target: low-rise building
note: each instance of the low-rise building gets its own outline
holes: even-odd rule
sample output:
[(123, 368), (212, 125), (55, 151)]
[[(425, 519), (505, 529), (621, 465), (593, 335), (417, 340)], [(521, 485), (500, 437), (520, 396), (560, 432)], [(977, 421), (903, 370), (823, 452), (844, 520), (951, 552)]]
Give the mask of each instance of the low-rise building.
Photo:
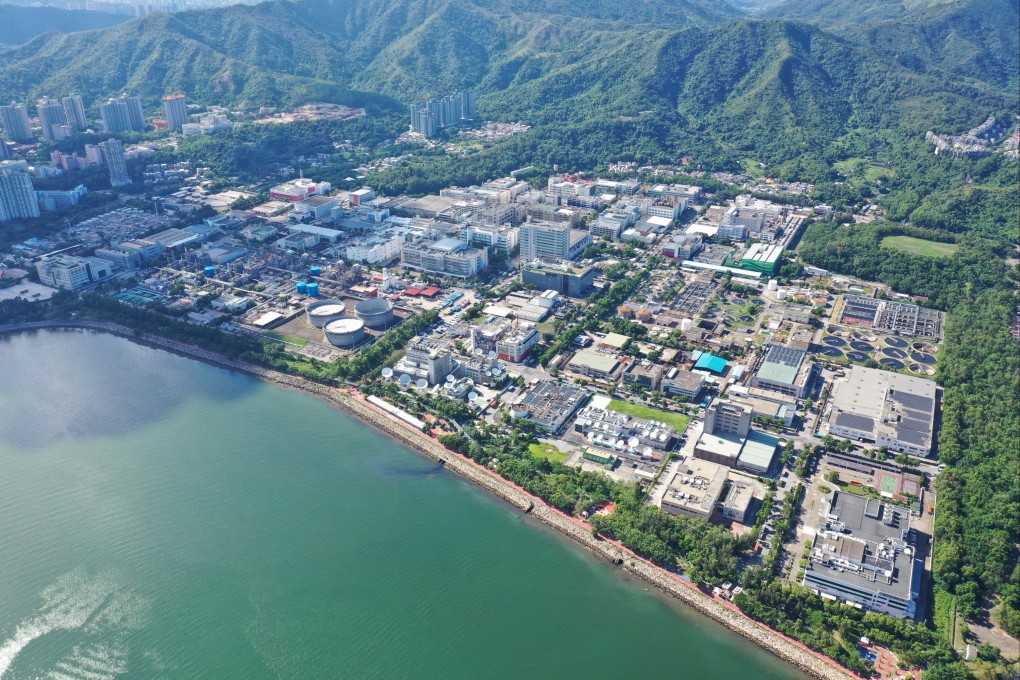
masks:
[(388, 237), (371, 237), (350, 243), (346, 249), (346, 258), (351, 261), (371, 264), (388, 263), (399, 258), (405, 237), (401, 234)]
[(805, 350), (772, 344), (768, 349), (763, 360), (749, 383), (753, 387), (757, 387), (802, 399), (807, 395), (813, 374), (813, 364), (808, 358)]
[(853, 366), (846, 381), (837, 383), (832, 395), (832, 406), (829, 418), (829, 433), (834, 436), (860, 441), (868, 441), (895, 451), (923, 457), (930, 456), (934, 442), (934, 428), (937, 388), (934, 381), (884, 370)]
[(338, 198), (322, 195), (313, 195), (305, 199), (297, 202), (294, 206), (294, 214), (302, 219), (309, 219), (316, 220), (328, 218), (332, 216), (334, 210), (339, 207), (339, 202)]
[(745, 270), (762, 272), (763, 274), (772, 275), (780, 262), (784, 248), (782, 246), (774, 244), (754, 243), (748, 249), (742, 257), (740, 265)]
[(461, 240), (454, 238), (444, 238), (437, 241), (419, 240), (403, 245), (401, 249), (401, 264), (408, 268), (460, 278), (472, 278), (488, 267), (488, 251), (471, 247)]
[(658, 391), (660, 388), (665, 370), (663, 366), (647, 361), (632, 361), (624, 373), (623, 379), (625, 384), (639, 386), (646, 389)]
[(495, 248), (502, 252), (512, 252), (517, 249), (519, 241), (519, 229), (504, 224), (499, 223), (490, 225), (468, 225), (466, 237), (470, 245), (483, 248)]
[(447, 342), (431, 339), (418, 339), (409, 344), (406, 349), (404, 357), (399, 360), (393, 368), (395, 376), (409, 375), (411, 379), (425, 379), (431, 386), (445, 381), (447, 376), (455, 373), (456, 365), (452, 349)]
[(722, 494), (727, 477), (726, 467), (708, 461), (695, 459), (686, 459), (679, 464), (676, 471), (667, 484), (667, 488), (661, 502), (661, 508), (672, 514), (707, 520), (711, 517)]
[(668, 451), (682, 434), (669, 424), (648, 419), (641, 419), (612, 410), (610, 398), (599, 395), (579, 413), (574, 425), (574, 432), (584, 436), (590, 443), (633, 456), (652, 458), (654, 452)]
[(72, 190), (52, 190), (36, 191), (36, 196), (42, 210), (53, 211), (78, 205), (80, 201), (87, 193), (87, 188), (83, 185), (79, 185)]
[(81, 258), (66, 256), (57, 256), (42, 259), (37, 263), (36, 268), (39, 278), (42, 283), (66, 290), (77, 290), (92, 281), (87, 263)]
[(313, 195), (322, 195), (327, 194), (331, 191), (332, 187), (329, 182), (316, 182), (307, 178), (299, 178), (271, 188), (270, 193), (271, 198), (290, 201), (295, 203), (306, 199)]
[(923, 574), (923, 564), (916, 557), (914, 549), (907, 539), (911, 520), (908, 511), (878, 500), (837, 491), (833, 493), (828, 511), (816, 532), (802, 584), (823, 596), (873, 611), (900, 617), (914, 617)]
[(581, 351), (576, 353), (567, 366), (567, 370), (579, 375), (606, 382), (614, 383), (618, 380), (622, 370), (622, 365), (618, 359), (611, 355), (590, 351)]
[(548, 381), (541, 381), (525, 394), (522, 399), (511, 407), (513, 417), (531, 421), (544, 431), (554, 435), (562, 432), (568, 422), (588, 400), (591, 393), (579, 386)]
[(703, 389), (706, 381), (704, 375), (673, 366), (663, 376), (661, 382), (661, 391), (673, 396), (681, 396), (686, 397), (690, 400), (695, 400)]
[(700, 234), (678, 234), (670, 238), (665, 244), (662, 251), (664, 256), (678, 260), (688, 260), (693, 258), (700, 252), (703, 247), (703, 236)]
[(524, 284), (534, 286), (541, 290), (553, 290), (571, 297), (579, 297), (589, 289), (594, 284), (595, 276), (595, 268), (577, 266), (565, 261), (553, 263), (546, 263), (533, 261), (524, 265), (522, 272), (522, 280)]

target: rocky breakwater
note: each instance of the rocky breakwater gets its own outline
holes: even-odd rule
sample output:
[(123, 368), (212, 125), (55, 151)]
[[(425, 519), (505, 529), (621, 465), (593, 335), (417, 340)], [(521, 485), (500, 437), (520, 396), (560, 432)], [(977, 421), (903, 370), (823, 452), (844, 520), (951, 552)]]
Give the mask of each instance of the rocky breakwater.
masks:
[(589, 527), (543, 504), (538, 504), (531, 514), (597, 555), (622, 566), (623, 569), (748, 639), (820, 680), (847, 680), (856, 677), (798, 643), (722, 604), (678, 576), (652, 564), (614, 542), (595, 536)]

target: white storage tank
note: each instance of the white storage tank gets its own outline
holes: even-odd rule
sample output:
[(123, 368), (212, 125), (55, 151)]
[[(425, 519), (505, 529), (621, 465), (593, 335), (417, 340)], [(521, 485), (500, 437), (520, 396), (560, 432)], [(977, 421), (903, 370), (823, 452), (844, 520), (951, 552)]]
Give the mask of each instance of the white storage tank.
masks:
[(683, 333), (689, 331), (692, 327), (692, 320), (688, 318), (683, 318), (680, 323), (680, 329)]
[(368, 327), (374, 329), (386, 328), (392, 324), (394, 318), (392, 302), (384, 298), (369, 298), (356, 304), (354, 311), (358, 318)]
[(770, 279), (767, 285), (769, 291), (778, 291), (778, 281), (775, 279)]
[(788, 291), (785, 289), (779, 289), (777, 292), (777, 299), (780, 300), (785, 300), (788, 296)]
[(343, 302), (336, 300), (318, 300), (306, 306), (306, 316), (309, 323), (316, 328), (323, 328), (331, 322), (345, 317), (346, 313), (346, 307)]
[(325, 336), (328, 341), (335, 346), (345, 348), (352, 347), (360, 343), (365, 338), (365, 325), (361, 320), (353, 318), (342, 318), (331, 322), (324, 327)]

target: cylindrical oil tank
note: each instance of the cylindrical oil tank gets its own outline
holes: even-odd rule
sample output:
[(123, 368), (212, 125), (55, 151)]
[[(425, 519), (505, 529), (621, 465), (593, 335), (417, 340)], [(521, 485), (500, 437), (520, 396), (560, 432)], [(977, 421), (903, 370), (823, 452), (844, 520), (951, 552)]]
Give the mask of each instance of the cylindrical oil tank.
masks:
[(392, 302), (384, 298), (370, 298), (357, 303), (355, 307), (355, 313), (359, 319), (363, 321), (366, 326), (373, 329), (385, 328), (392, 324), (394, 318)]
[(298, 294), (305, 295), (307, 294), (307, 282), (298, 282), (296, 285), (296, 291)]
[(327, 325), (331, 322), (343, 318), (346, 314), (346, 307), (343, 302), (336, 300), (318, 300), (309, 304), (306, 308), (307, 321), (314, 327), (321, 328)]
[(310, 276), (317, 277), (321, 276), (322, 270), (320, 266), (312, 266), (310, 269)]
[(335, 346), (340, 347), (352, 347), (360, 343), (365, 338), (365, 325), (361, 320), (349, 317), (332, 321), (324, 327), (325, 336), (328, 341)]
[(686, 319), (681, 319), (680, 328), (683, 333), (690, 330), (692, 326), (692, 320), (688, 318), (684, 318)]
[(318, 297), (319, 293), (319, 284), (315, 282), (311, 282), (307, 284), (307, 295), (311, 297)]
[(778, 291), (778, 281), (775, 279), (769, 279), (767, 286), (769, 291)]
[(787, 299), (788, 295), (788, 291), (785, 289), (779, 289), (777, 292), (777, 299), (779, 300), (783, 300)]
[(215, 267), (213, 266), (206, 266), (204, 269), (204, 275), (207, 277), (211, 277), (215, 275)]

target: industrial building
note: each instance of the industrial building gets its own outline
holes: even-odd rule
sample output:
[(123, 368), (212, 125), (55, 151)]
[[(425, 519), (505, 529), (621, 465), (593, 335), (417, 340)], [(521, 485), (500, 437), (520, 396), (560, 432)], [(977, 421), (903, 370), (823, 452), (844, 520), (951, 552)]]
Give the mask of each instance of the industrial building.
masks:
[(765, 389), (803, 399), (809, 390), (813, 371), (813, 363), (808, 359), (806, 350), (773, 344), (768, 347), (764, 358), (750, 381), (750, 386)]
[(780, 262), (783, 251), (783, 247), (779, 245), (773, 245), (761, 243), (753, 243), (741, 258), (740, 267), (746, 270), (761, 272), (768, 275), (772, 275)]
[(500, 223), (488, 225), (468, 225), (466, 232), (466, 237), (469, 244), (473, 246), (485, 248), (495, 248), (502, 252), (511, 253), (517, 249), (519, 241), (519, 229)]
[(36, 265), (37, 272), (42, 283), (66, 290), (77, 290), (88, 283), (106, 278), (112, 275), (112, 264), (107, 260), (95, 257), (56, 256), (42, 259)]
[(444, 238), (437, 241), (419, 240), (404, 245), (401, 249), (401, 265), (408, 268), (460, 278), (473, 278), (488, 267), (488, 254), (486, 250), (470, 247), (465, 242), (455, 238)]
[(636, 385), (650, 390), (659, 391), (661, 387), (662, 380), (665, 370), (663, 366), (646, 361), (633, 361), (629, 365), (624, 373), (623, 378), (625, 384), (632, 385)]
[(832, 406), (829, 418), (829, 433), (834, 436), (860, 441), (868, 441), (895, 451), (923, 457), (931, 456), (934, 439), (934, 427), (937, 386), (932, 380), (853, 365), (847, 379), (836, 384), (831, 399)]
[(538, 383), (518, 402), (511, 407), (513, 417), (531, 421), (544, 431), (554, 435), (559, 434), (574, 415), (588, 400), (590, 393), (581, 387), (574, 385), (545, 380)]
[(452, 350), (449, 345), (444, 342), (430, 339), (417, 339), (407, 346), (405, 356), (397, 362), (393, 368), (394, 374), (398, 376), (407, 375), (412, 379), (426, 379), (431, 386), (445, 381), (447, 376), (453, 374), (456, 367)]
[(828, 512), (815, 535), (804, 577), (803, 584), (822, 596), (861, 607), (868, 610), (900, 617), (914, 617), (924, 566), (915, 556), (914, 548), (908, 540), (910, 519), (908, 511), (878, 500), (836, 491), (833, 495)]
[(840, 316), (841, 323), (868, 326), (880, 332), (918, 337), (941, 339), (946, 315), (940, 311), (902, 302), (851, 295), (845, 295), (843, 301), (843, 305)]
[(614, 411), (610, 407), (611, 399), (605, 396), (598, 395), (579, 414), (574, 424), (574, 432), (582, 435), (592, 443), (603, 447), (626, 453), (633, 456), (653, 457), (653, 451), (664, 451), (670, 449), (682, 434), (666, 423), (636, 418)]
[(534, 286), (541, 290), (554, 290), (570, 297), (579, 297), (589, 289), (594, 284), (595, 276), (595, 268), (576, 266), (568, 262), (562, 261), (551, 263), (545, 263), (538, 261), (533, 261), (524, 265), (522, 272), (522, 280), (524, 284)]
[(569, 260), (576, 259), (592, 243), (591, 234), (587, 231), (573, 229), (569, 223), (536, 222), (532, 221), (520, 225), (520, 257), (530, 260), (538, 259)]
[(702, 234), (680, 234), (672, 237), (667, 241), (663, 247), (662, 252), (665, 257), (678, 260), (689, 260), (696, 256), (702, 250), (704, 243)]
[(661, 502), (661, 508), (672, 514), (707, 520), (711, 517), (722, 494), (728, 473), (726, 467), (709, 461), (694, 459), (686, 459), (679, 464), (675, 473), (668, 483), (667, 488)]
[(589, 351), (581, 351), (576, 353), (567, 366), (567, 370), (580, 375), (607, 382), (615, 382), (619, 377), (623, 367), (619, 360), (610, 355)]
[(270, 189), (270, 197), (274, 199), (286, 200), (295, 203), (305, 200), (314, 195), (316, 196), (327, 195), (332, 189), (330, 182), (316, 182), (307, 178), (299, 178), (283, 184), (275, 186)]
[(706, 410), (703, 432), (695, 445), (695, 457), (758, 475), (765, 475), (771, 467), (779, 440), (775, 437), (751, 429), (752, 409), (750, 405), (717, 398)]
[(661, 382), (661, 391), (671, 396), (683, 396), (691, 400), (695, 400), (703, 389), (706, 381), (704, 375), (672, 366), (663, 376)]
[(535, 324), (528, 322), (512, 322), (504, 320), (499, 320), (473, 327), (471, 333), (473, 348), (487, 353), (494, 352), (499, 359), (515, 363), (520, 363), (528, 357), (539, 340), (539, 333)]
[(294, 214), (300, 218), (317, 220), (331, 217), (334, 210), (339, 208), (339, 199), (323, 195), (312, 195), (305, 199), (297, 202), (294, 206)]

